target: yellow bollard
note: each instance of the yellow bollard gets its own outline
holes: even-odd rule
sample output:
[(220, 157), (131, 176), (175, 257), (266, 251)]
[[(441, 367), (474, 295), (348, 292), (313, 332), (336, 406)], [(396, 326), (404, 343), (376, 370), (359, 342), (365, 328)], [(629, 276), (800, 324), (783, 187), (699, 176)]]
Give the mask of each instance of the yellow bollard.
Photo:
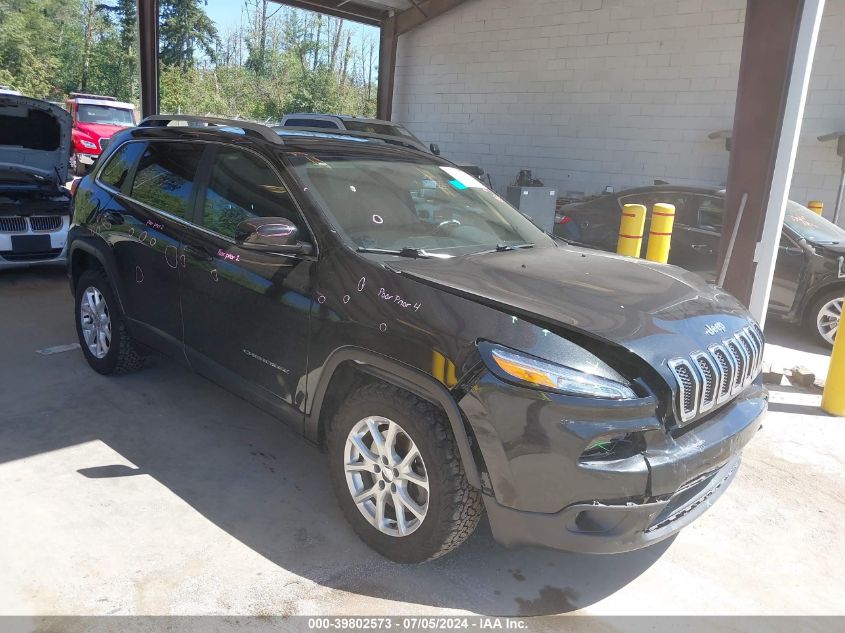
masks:
[(820, 216), (823, 214), (824, 203), (821, 201), (810, 201), (807, 205), (809, 209), (815, 213)]
[(625, 204), (623, 210), (620, 226), (617, 253), (623, 255), (639, 258), (641, 255), (641, 251), (646, 215), (646, 210), (645, 206), (637, 204)]
[(845, 336), (839, 336), (838, 331), (836, 336), (822, 398), (821, 407), (827, 413), (837, 416), (845, 416)]
[(659, 203), (654, 205), (651, 222), (647, 252), (646, 256), (648, 260), (661, 263), (667, 263), (671, 246), (671, 240), (674, 223), (675, 213), (675, 205)]

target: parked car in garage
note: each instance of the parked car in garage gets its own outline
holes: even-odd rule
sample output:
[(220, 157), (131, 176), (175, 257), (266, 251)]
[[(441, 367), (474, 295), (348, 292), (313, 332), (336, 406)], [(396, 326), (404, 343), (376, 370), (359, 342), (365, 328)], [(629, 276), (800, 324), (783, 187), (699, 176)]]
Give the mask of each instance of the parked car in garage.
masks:
[[(768, 405), (760, 374), (764, 335), (736, 299), (684, 270), (566, 245), (548, 236), (477, 180), (449, 162), (429, 154), (377, 141), (313, 133), (276, 133), (263, 125), (160, 115), (115, 136), (91, 175), (82, 179), (75, 197), (69, 271), (77, 332), (86, 362), (101, 375), (139, 370), (149, 349), (161, 351), (277, 416), (328, 451), (326, 463), (339, 504), (355, 532), (372, 548), (396, 562), (415, 563), (445, 555), (471, 535), (485, 509), (496, 539), (507, 545), (529, 544), (593, 553), (625, 552), (667, 539), (704, 512), (728, 487)], [(169, 126), (175, 121), (206, 121), (218, 127)]]
[(347, 131), (363, 135), (373, 135), (396, 139), (398, 143), (414, 146), (440, 156), (440, 148), (433, 143), (426, 147), (424, 143), (403, 126), (395, 122), (379, 119), (366, 118), (343, 115), (307, 113), (295, 113), (284, 116), (280, 124), (281, 128), (291, 128), (337, 130)]
[(115, 97), (72, 92), (67, 100), (67, 108), (73, 118), (73, 147), (70, 156), (70, 166), (75, 176), (83, 175), (94, 163), (100, 155), (106, 141), (115, 133), (127, 127), (134, 126), (136, 122), (133, 103), (119, 102)]
[(67, 158), (71, 140), (71, 117), (65, 110), (49, 102), (12, 94), (0, 94), (0, 269), (41, 264), (66, 264), (67, 236), (70, 219), (70, 194), (64, 186), (68, 169)]
[[(845, 231), (796, 202), (788, 201), (772, 288), (769, 309), (771, 316), (793, 323), (803, 325), (822, 343), (832, 345), (841, 316), (845, 291)], [(717, 277), (719, 245), (721, 237), (725, 204), (724, 189), (665, 186), (631, 189), (560, 207), (556, 219), (554, 233), (575, 243), (609, 251), (616, 251), (621, 209), (624, 204), (644, 204), (649, 210), (657, 202), (671, 203), (676, 207), (675, 227), (669, 262), (702, 275), (707, 281), (714, 282)]]

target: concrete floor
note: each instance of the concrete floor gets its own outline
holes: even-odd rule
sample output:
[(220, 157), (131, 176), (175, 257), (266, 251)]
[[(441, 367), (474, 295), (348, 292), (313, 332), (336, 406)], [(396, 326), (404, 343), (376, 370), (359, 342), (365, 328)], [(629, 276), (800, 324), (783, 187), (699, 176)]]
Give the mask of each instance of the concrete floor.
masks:
[[(573, 612), (599, 614), (845, 614), (845, 529), (845, 460), (842, 439), (845, 420), (823, 416), (811, 401), (777, 404), (748, 450), (735, 483), (712, 509), (673, 540), (633, 554), (597, 557), (530, 549), (506, 550), (495, 543), (486, 524), (456, 554), (418, 568), (389, 564), (362, 545), (342, 519), (325, 473), (325, 456), (270, 417), (210, 383), (165, 360), (157, 358), (141, 373), (113, 380), (89, 370), (79, 350), (43, 356), (35, 350), (76, 342), (71, 299), (62, 271), (0, 272), (0, 378), (0, 614), (220, 614), (241, 615), (334, 614), (427, 614), (546, 615)], [(791, 342), (792, 330), (779, 328), (773, 336), (782, 344)]]

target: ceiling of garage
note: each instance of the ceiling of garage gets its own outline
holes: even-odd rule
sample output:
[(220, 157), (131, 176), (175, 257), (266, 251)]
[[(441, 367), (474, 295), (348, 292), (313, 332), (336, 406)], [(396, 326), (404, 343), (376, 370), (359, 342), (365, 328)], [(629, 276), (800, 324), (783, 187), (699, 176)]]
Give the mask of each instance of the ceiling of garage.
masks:
[(425, 4), (422, 0), (277, 0), (284, 4), (300, 8), (321, 12), (326, 14), (367, 23), (378, 27), (391, 11), (398, 13)]

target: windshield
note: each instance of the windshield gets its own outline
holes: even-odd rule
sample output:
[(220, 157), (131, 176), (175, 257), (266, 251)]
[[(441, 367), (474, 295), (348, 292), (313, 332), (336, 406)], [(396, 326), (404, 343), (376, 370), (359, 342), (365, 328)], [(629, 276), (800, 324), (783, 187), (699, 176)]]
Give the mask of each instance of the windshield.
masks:
[(457, 168), (429, 162), (401, 162), (394, 159), (375, 159), (367, 157), (296, 154), (292, 159), (294, 170), (311, 196), (356, 247), (363, 249), (444, 251), (448, 254), (465, 254), (509, 246), (520, 246), (529, 244), (552, 245), (553, 241), (517, 211), (471, 176)]
[(347, 129), (351, 131), (393, 136), (421, 143), (416, 137), (407, 130), (401, 126), (371, 122), (354, 120), (344, 120), (344, 124)]
[(88, 105), (80, 104), (78, 107), (78, 121), (85, 123), (112, 125), (130, 127), (135, 125), (134, 116), (134, 111), (123, 108), (114, 107), (99, 105)]
[(810, 242), (824, 244), (845, 243), (845, 230), (809, 210), (810, 209), (790, 200), (787, 204), (784, 222), (788, 227)]

